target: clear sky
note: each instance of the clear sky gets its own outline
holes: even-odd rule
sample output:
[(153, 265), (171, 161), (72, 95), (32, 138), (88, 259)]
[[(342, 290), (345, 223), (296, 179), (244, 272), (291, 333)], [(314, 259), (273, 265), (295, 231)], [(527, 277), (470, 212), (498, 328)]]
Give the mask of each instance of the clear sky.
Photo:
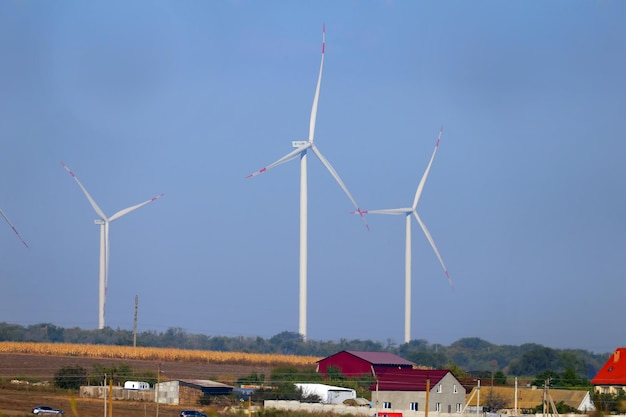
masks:
[[(250, 180), (244, 177), (292, 150), (290, 141), (306, 139), (319, 66), (322, 24), (326, 24), (326, 52), (315, 143), (336, 168), (362, 209), (409, 207), (442, 125), (443, 137), (418, 209), (447, 263), (455, 288), (451, 290), (435, 255), (415, 222), (413, 228), (413, 338), (446, 345), (464, 337), (479, 337), (496, 344), (540, 343), (547, 346), (607, 352), (626, 344), (623, 322), (626, 191), (626, 3), (618, 1), (170, 1), (44, 2), (9, 0), (0, 2), (0, 206), (31, 247), (27, 250), (6, 224), (0, 224), (0, 321), (25, 325), (48, 322), (65, 327), (97, 328), (99, 228), (87, 199), (60, 163), (65, 161), (108, 215), (164, 192), (166, 196), (112, 223), (106, 325), (132, 330), (135, 295), (139, 297), (139, 330), (165, 331), (169, 326), (207, 335), (270, 337), (282, 331), (298, 331), (298, 265), (299, 165), (296, 159)], [(402, 343), (404, 327), (404, 220), (395, 216), (369, 216), (370, 233), (351, 211), (352, 205), (322, 165), (311, 155), (309, 162), (309, 280), (308, 337), (317, 340), (364, 339)]]

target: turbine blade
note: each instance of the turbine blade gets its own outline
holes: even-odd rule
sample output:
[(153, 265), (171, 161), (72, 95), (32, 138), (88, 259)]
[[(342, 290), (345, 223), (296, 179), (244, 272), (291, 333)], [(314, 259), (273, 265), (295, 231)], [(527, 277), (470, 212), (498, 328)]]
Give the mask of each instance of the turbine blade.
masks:
[(295, 149), (289, 153), (282, 157), (276, 161), (257, 171), (248, 175), (246, 178), (251, 178), (255, 176), (263, 173), (272, 168), (289, 161), (295, 158), (300, 154), (308, 149), (311, 145), (310, 143), (306, 143), (306, 144), (299, 146)]
[(67, 166), (62, 162), (61, 162), (66, 171), (72, 176), (82, 190), (89, 201), (91, 205), (97, 214), (103, 219), (107, 219), (106, 215), (104, 213), (93, 199), (85, 188), (78, 179), (75, 174), (71, 171), (69, 167)]
[(164, 194), (161, 194), (156, 196), (151, 199), (130, 207), (124, 209), (119, 211), (112, 216), (109, 220), (109, 222), (111, 222), (129, 213), (150, 203), (164, 196)]
[(453, 288), (453, 284), (449, 275), (448, 270), (445, 264), (429, 231), (424, 223), (419, 216), (416, 211), (412, 211), (414, 216), (421, 227), (426, 237), (434, 251), (441, 265), (448, 280), (450, 287)]
[(28, 245), (25, 241), (21, 236), (15, 227), (8, 218), (2, 210), (0, 208), (0, 213), (5, 220), (13, 230), (14, 232), (17, 236), (28, 249), (29, 247)]
[(325, 25), (323, 25), (322, 40), (321, 60), (320, 67), (317, 84), (311, 111), (310, 122), (309, 136), (308, 138), (309, 142), (313, 142), (314, 138), (315, 127), (316, 121), (318, 104), (322, 77), (324, 60), (325, 44)]
[[(406, 215), (407, 213), (411, 213), (413, 210), (410, 208), (398, 208), (396, 209), (388, 209), (366, 210), (362, 210), (361, 213), (364, 214), (377, 214), (398, 215)], [(350, 214), (358, 214), (358, 212), (350, 212)]]
[(350, 200), (356, 209), (356, 213), (360, 215), (367, 229), (369, 230), (369, 226), (366, 220), (365, 221), (364, 213), (359, 207), (355, 200), (352, 196), (342, 180), (336, 171), (329, 162), (317, 148), (316, 146), (311, 143), (311, 149), (314, 153), (328, 170)]
[(419, 184), (415, 195), (413, 205), (412, 207), (414, 211), (416, 208), (425, 184), (427, 178), (433, 162), (436, 153), (438, 149), (439, 144), (442, 133), (443, 127), (441, 127), (436, 143), (435, 147), (427, 167)]

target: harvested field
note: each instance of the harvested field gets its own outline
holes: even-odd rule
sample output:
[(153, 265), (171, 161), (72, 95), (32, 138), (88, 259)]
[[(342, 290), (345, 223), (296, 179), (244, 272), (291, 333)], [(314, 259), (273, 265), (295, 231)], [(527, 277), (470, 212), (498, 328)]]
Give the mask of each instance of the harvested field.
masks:
[[(55, 373), (64, 366), (81, 366), (89, 372), (97, 364), (107, 367), (114, 365), (125, 364), (136, 370), (149, 370), (155, 373), (160, 365), (162, 380), (177, 379), (210, 379), (233, 385), (237, 379), (253, 373), (269, 375), (275, 366), (265, 363), (258, 365), (252, 363), (240, 364), (175, 361), (98, 358), (93, 357), (0, 353), (0, 378), (4, 380), (26, 377), (52, 381)], [(54, 393), (48, 390), (22, 385), (3, 384), (0, 388), (0, 415), (13, 416), (28, 416), (32, 408), (38, 405), (46, 405), (63, 409), (68, 417), (72, 415), (70, 395)], [(156, 416), (156, 404), (152, 402), (114, 401), (113, 408), (115, 417)], [(75, 398), (79, 417), (94, 417), (103, 415), (103, 400)], [(160, 404), (158, 417), (177, 417), (180, 410), (186, 408), (203, 409), (196, 404), (182, 404), (178, 406), (168, 406)]]

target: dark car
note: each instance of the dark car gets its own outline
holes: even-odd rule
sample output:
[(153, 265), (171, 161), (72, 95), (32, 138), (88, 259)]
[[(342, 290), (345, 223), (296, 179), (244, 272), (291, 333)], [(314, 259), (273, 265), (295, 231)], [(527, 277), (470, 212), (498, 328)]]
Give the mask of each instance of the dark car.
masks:
[(182, 410), (180, 413), (180, 417), (207, 417), (207, 415), (199, 411), (195, 410)]
[(64, 414), (64, 411), (47, 406), (38, 406), (32, 409), (32, 414), (38, 415), (43, 414), (55, 414), (60, 415)]

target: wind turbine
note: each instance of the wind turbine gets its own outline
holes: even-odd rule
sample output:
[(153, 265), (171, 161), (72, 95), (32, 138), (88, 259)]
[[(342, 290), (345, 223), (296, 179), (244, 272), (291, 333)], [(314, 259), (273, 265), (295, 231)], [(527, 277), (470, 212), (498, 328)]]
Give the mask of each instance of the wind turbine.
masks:
[(127, 214), (156, 200), (165, 194), (157, 195), (151, 199), (119, 211), (110, 217), (107, 217), (75, 175), (68, 166), (61, 162), (66, 171), (73, 177), (87, 198), (94, 210), (100, 218), (95, 220), (95, 224), (100, 225), (100, 252), (99, 275), (99, 322), (98, 329), (103, 329), (105, 325), (104, 313), (105, 309), (106, 296), (108, 285), (109, 251), (109, 223)]
[(13, 230), (14, 232), (17, 236), (27, 248), (29, 248), (28, 244), (25, 241), (21, 236), (15, 227), (8, 218), (2, 210), (1, 208), (0, 210), (0, 214), (5, 220)]
[(412, 206), (408, 208), (385, 209), (361, 211), (359, 214), (376, 214), (399, 215), (404, 215), (406, 224), (405, 269), (405, 331), (404, 342), (407, 343), (411, 340), (410, 328), (411, 330), (411, 216), (413, 215), (417, 221), (438, 258), (450, 285), (452, 288), (452, 282), (449, 273), (429, 231), (417, 212), (417, 206), (439, 145), (443, 129), (441, 127), (436, 143), (435, 147), (429, 162), (416, 191)]
[[(314, 144), (314, 135), (324, 60), (325, 46), (325, 26), (323, 26), (322, 37), (321, 62), (310, 118), (309, 135), (307, 140), (292, 141), (292, 145), (295, 149), (278, 160), (247, 176), (247, 178), (251, 178), (268, 170), (300, 156), (300, 227), (299, 280), (299, 332), (306, 340), (307, 332), (307, 261), (307, 205), (308, 201), (307, 190), (307, 151), (310, 149), (330, 173), (342, 189), (358, 212), (362, 213), (355, 200), (334, 168)], [(367, 224), (362, 214), (361, 215), (366, 226)]]

